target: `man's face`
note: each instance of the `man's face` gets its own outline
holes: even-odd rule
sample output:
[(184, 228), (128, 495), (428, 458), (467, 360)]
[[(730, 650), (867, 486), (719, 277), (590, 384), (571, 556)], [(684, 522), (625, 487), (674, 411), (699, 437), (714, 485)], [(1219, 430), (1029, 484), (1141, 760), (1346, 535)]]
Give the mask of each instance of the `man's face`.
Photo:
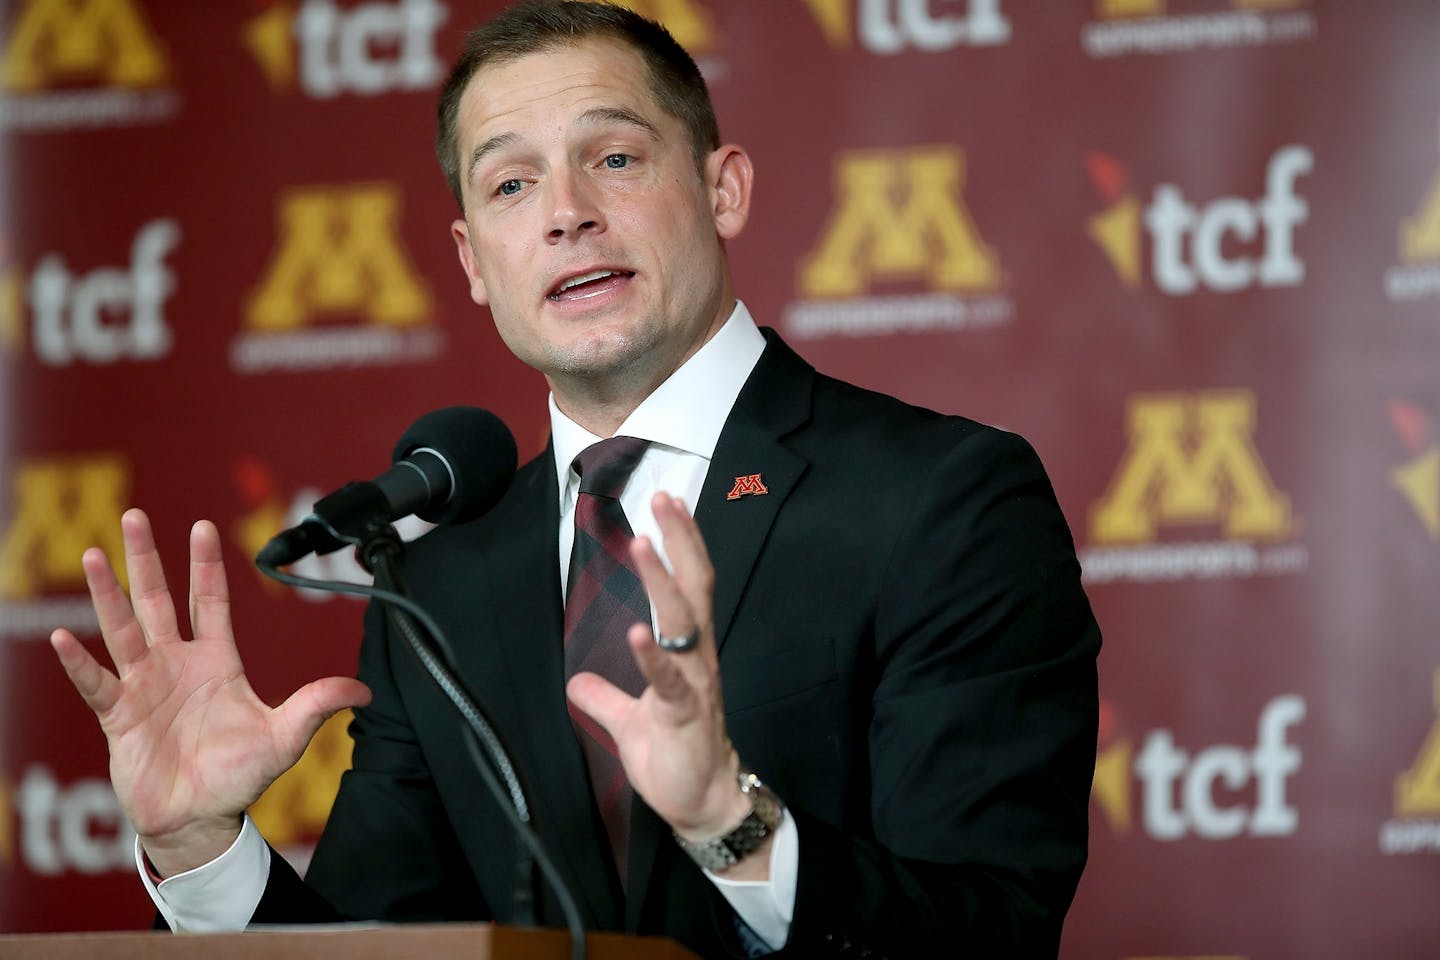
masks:
[[(711, 153), (702, 178), (685, 127), (655, 103), (644, 62), (623, 44), (605, 39), (592, 39), (483, 68), (468, 84), (457, 113), (464, 216), (452, 228), (475, 302), (489, 305), (502, 338), (521, 360), (545, 373), (560, 400), (568, 388), (609, 392), (653, 389), (723, 324), (734, 301), (721, 240), (740, 232), (748, 203), (748, 159), (732, 147)], [(736, 160), (745, 166), (744, 203), (737, 205), (731, 186)]]

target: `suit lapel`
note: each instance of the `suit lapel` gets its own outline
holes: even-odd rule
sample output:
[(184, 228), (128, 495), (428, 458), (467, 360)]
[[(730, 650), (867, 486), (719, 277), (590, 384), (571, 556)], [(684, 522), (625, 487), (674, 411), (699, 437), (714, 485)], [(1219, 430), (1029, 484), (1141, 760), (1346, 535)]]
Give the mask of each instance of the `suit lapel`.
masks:
[[(756, 560), (777, 513), (809, 464), (780, 440), (809, 419), (814, 370), (767, 330), (768, 346), (741, 391), (722, 432), (694, 513), (716, 573), (713, 613), (717, 643), (722, 650)], [(749, 478), (756, 478), (766, 492), (760, 494)]]
[[(756, 560), (779, 509), (804, 472), (808, 462), (779, 441), (809, 419), (814, 370), (767, 330), (768, 346), (741, 391), (721, 433), (694, 513), (715, 570), (713, 613), (717, 643), (722, 649)], [(636, 800), (632, 817), (626, 929), (636, 929), (661, 843), (668, 841), (669, 829), (647, 805)], [(737, 479), (757, 476), (766, 492), (735, 496)]]
[[(486, 543), (480, 545), (486, 558), (493, 600), (482, 615), (494, 619), (494, 649), (499, 650), (515, 715), (523, 720), (506, 734), (526, 759), (522, 772), (536, 828), (590, 920), (605, 930), (618, 928), (623, 911), (612, 868), (600, 854), (609, 848), (602, 832), (598, 831), (584, 760), (568, 717), (564, 693), (562, 611), (556, 542), (559, 515), (553, 453), (548, 450), (521, 475), (486, 529)], [(489, 661), (485, 651), (477, 651), (476, 671)]]

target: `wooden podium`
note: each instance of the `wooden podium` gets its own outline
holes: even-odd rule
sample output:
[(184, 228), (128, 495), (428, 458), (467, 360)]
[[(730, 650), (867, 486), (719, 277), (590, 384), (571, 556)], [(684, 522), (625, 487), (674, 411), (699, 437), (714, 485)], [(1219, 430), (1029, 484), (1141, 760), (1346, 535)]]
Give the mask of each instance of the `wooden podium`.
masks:
[[(565, 931), (508, 927), (486, 924), (458, 924), (292, 928), (252, 931), (234, 934), (106, 933), (13, 935), (0, 937), (0, 960), (201, 960), (449, 960), (569, 960), (570, 942)], [(669, 940), (613, 934), (587, 934), (586, 943), (589, 960), (696, 960), (695, 955)]]

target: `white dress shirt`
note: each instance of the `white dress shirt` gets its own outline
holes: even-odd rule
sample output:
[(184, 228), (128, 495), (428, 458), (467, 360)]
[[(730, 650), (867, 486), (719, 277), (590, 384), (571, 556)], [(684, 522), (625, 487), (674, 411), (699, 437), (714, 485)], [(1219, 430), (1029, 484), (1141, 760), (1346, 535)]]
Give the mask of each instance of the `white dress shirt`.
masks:
[[(653, 494), (663, 491), (682, 498), (693, 515), (721, 431), (740, 390), (764, 350), (764, 340), (745, 306), (740, 302), (720, 330), (634, 410), (615, 433), (651, 441), (619, 498), (635, 536), (649, 536), (663, 560), (664, 541), (649, 507)], [(270, 850), (247, 814), (240, 836), (224, 854), (207, 864), (155, 884), (148, 875), (138, 837), (135, 849), (137, 869), (159, 912), (174, 931), (213, 932), (243, 930), (262, 897), (270, 865)], [(705, 872), (739, 916), (773, 949), (785, 944), (793, 914), (798, 866), (798, 832), (791, 817), (783, 817), (772, 845), (769, 881), (736, 881)], [(549, 405), (560, 502), (558, 557), (563, 602), (573, 537), (573, 515), (579, 479), (570, 466), (578, 452), (601, 439), (566, 417), (550, 396)]]

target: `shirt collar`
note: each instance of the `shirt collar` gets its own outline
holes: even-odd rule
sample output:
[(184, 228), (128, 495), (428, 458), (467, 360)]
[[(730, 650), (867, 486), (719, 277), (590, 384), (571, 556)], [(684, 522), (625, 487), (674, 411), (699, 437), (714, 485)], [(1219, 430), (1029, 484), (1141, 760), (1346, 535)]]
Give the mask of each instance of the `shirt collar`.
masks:
[[(739, 393), (765, 347), (765, 341), (744, 303), (737, 300), (734, 310), (721, 329), (644, 400), (616, 430), (616, 435), (632, 436), (710, 460), (713, 455), (721, 431)], [(569, 467), (577, 453), (601, 439), (560, 412), (552, 393), (548, 400), (558, 484), (563, 505), (573, 474)]]

